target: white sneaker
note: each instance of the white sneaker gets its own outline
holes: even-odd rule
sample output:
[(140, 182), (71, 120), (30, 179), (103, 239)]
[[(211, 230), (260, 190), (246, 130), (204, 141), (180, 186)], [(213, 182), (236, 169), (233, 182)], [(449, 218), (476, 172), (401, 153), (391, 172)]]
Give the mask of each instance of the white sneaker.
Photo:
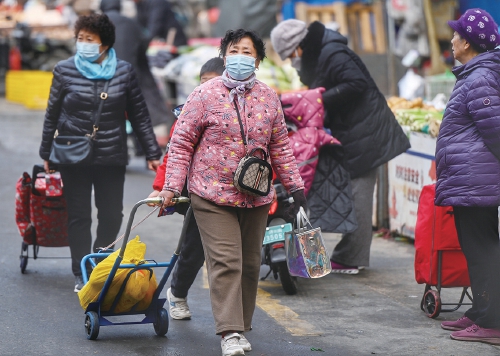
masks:
[(178, 298), (174, 296), (171, 292), (171, 287), (167, 291), (167, 298), (169, 305), (169, 312), (170, 316), (174, 319), (180, 320), (191, 319), (191, 314), (187, 303), (186, 298)]
[(226, 356), (245, 355), (244, 351), (241, 345), (240, 344), (240, 338), (241, 338), (240, 334), (236, 333), (231, 333), (224, 336), (221, 341), (222, 355), (222, 356)]
[(241, 347), (242, 347), (244, 351), (250, 351), (252, 350), (250, 342), (247, 340), (243, 334), (240, 334), (240, 338), (239, 343)]

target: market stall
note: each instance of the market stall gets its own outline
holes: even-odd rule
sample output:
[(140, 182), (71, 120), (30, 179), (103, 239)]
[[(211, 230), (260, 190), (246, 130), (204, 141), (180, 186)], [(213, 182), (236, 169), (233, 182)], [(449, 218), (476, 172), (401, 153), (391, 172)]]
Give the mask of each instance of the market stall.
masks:
[(74, 35), (69, 26), (68, 21), (61, 10), (53, 9), (48, 9), (46, 5), (37, 1), (30, 0), (23, 7), (15, 5), (0, 5), (0, 83), (5, 85), (4, 90), (7, 100), (22, 104), (31, 109), (44, 109), (48, 98), (52, 69), (57, 62), (72, 55), (74, 44)]
[[(438, 93), (436, 98), (441, 98), (441, 106), (436, 107), (420, 98), (409, 100), (398, 97), (392, 97), (388, 99), (388, 103), (409, 139), (411, 146), (409, 150), (388, 162), (388, 209), (390, 230), (406, 237), (414, 238), (419, 198), (423, 186), (434, 183), (436, 179), (435, 155), (436, 141), (443, 115), (443, 108), (442, 103), (448, 100), (446, 93)], [(443, 86), (442, 91), (447, 93), (451, 92), (452, 86)], [(432, 77), (427, 80), (434, 80)]]

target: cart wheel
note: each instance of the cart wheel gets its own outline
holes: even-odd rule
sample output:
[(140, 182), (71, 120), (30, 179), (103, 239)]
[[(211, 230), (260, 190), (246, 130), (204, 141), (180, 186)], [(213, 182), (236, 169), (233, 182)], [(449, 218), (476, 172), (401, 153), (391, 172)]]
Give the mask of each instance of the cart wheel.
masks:
[(288, 269), (287, 263), (286, 261), (278, 264), (279, 275), (282, 286), (284, 291), (289, 295), (295, 295), (297, 292), (296, 278), (291, 276)]
[(425, 293), (423, 300), (423, 307), (424, 311), (429, 318), (435, 318), (440, 314), (441, 310), (441, 302), (439, 292), (434, 290), (430, 290)]
[(424, 299), (426, 294), (431, 288), (431, 286), (427, 284), (426, 284), (423, 295), (421, 299), (420, 306), (421, 310), (425, 312), (424, 307)]
[(153, 322), (155, 333), (159, 336), (164, 336), (168, 331), (169, 325), (169, 321), (168, 312), (163, 308), (162, 308), (158, 310), (154, 323)]
[(24, 274), (28, 263), (28, 256), (23, 256), (22, 254), (20, 257), (20, 263), (21, 273)]
[(86, 312), (85, 319), (85, 325), (84, 323), (86, 333), (87, 335), (87, 339), (92, 340), (93, 340), (97, 339), (99, 332), (100, 325), (99, 324), (99, 318), (97, 313), (93, 311), (89, 311), (91, 312)]

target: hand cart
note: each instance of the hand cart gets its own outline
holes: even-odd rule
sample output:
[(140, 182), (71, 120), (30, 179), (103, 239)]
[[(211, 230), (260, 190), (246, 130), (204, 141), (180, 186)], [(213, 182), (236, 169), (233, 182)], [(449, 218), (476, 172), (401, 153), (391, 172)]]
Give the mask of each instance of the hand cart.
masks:
[[(43, 165), (34, 165), (31, 177), (28, 172), (23, 173), (16, 183), (16, 205), (15, 218), (19, 233), (23, 239), (21, 249), (21, 253), (19, 257), (21, 273), (25, 273), (29, 258), (70, 258), (68, 257), (42, 257), (38, 256), (40, 246), (47, 247), (65, 247), (69, 245), (67, 234), (67, 220), (66, 201), (62, 192), (62, 184), (58, 171), (46, 175)], [(33, 245), (33, 257), (30, 257), (28, 246)]]
[[(470, 284), (466, 260), (459, 243), (454, 221), (453, 208), (448, 206), (434, 206), (435, 184), (424, 186), (421, 192), (417, 214), (417, 222), (415, 230), (415, 278), (418, 283), (425, 283), (424, 293), (420, 305), (421, 310), (430, 318), (437, 318), (441, 312), (454, 312), (463, 305), (473, 305), (464, 301), (466, 296), (472, 303), (472, 297), (468, 290)], [(463, 287), (458, 303), (443, 303), (441, 299), (441, 288)], [(444, 306), (453, 306), (449, 308), (441, 308)]]
[[(120, 252), (102, 288), (97, 301), (89, 304), (85, 311), (85, 321), (84, 323), (87, 339), (94, 340), (98, 337), (100, 326), (135, 324), (147, 324), (152, 323), (155, 331), (157, 335), (162, 336), (167, 333), (169, 325), (169, 318), (167, 310), (163, 307), (165, 303), (166, 299), (159, 296), (174, 267), (179, 256), (183, 240), (185, 236), (189, 220), (192, 214), (192, 210), (190, 206), (186, 213), (180, 237), (176, 249), (169, 262), (157, 262), (153, 260), (147, 260), (142, 264), (120, 264), (123, 259), (128, 239), (132, 228), (132, 224), (136, 211), (140, 205), (147, 204), (162, 205), (163, 198), (149, 198), (140, 201), (135, 204), (130, 214)], [(136, 311), (134, 306), (129, 312), (119, 313), (115, 313), (115, 308), (122, 295), (128, 280), (131, 275), (138, 270), (148, 270), (151, 274), (152, 268), (167, 267), (153, 295), (150, 306), (146, 310)], [(102, 304), (118, 269), (128, 269), (130, 270), (119, 290), (109, 311), (105, 311), (101, 310)], [(88, 282), (87, 269), (87, 262), (94, 268), (97, 264), (96, 261), (108, 256), (113, 252), (99, 252), (86, 255), (81, 262), (81, 267), (83, 280), (85, 284)], [(112, 322), (106, 318), (110, 316), (133, 315), (140, 315), (145, 314), (144, 320), (133, 322)], [(186, 197), (172, 198), (174, 203), (189, 203), (190, 199)]]

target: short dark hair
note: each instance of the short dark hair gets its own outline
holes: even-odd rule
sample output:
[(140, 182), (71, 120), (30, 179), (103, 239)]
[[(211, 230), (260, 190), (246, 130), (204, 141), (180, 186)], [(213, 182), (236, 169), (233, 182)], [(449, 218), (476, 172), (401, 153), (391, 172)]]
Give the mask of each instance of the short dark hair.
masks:
[(98, 34), (101, 40), (102, 45), (110, 48), (114, 45), (115, 39), (115, 26), (111, 21), (106, 14), (92, 14), (80, 16), (75, 24), (74, 31), (75, 37), (78, 37), (78, 35), (81, 30), (85, 30), (92, 33)]
[(214, 72), (215, 73), (220, 74), (221, 76), (225, 69), (224, 65), (224, 61), (222, 58), (218, 57), (214, 57), (209, 60), (201, 67), (200, 72), (200, 77), (201, 77), (206, 73)]
[(219, 52), (221, 57), (224, 57), (226, 53), (227, 47), (234, 43), (238, 43), (242, 38), (246, 37), (250, 38), (257, 52), (257, 58), (262, 61), (266, 56), (264, 43), (257, 33), (251, 30), (238, 29), (236, 30), (228, 30), (225, 35), (221, 40)]

